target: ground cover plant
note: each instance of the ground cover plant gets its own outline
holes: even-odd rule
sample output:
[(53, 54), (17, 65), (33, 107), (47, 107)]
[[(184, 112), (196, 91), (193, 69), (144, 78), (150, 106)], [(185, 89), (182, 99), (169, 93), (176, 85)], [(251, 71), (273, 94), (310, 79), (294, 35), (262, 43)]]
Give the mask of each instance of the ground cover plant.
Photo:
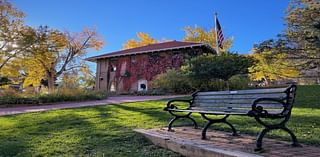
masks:
[[(171, 116), (162, 110), (168, 100), (160, 100), (158, 101), (152, 101), (132, 103), (128, 103), (120, 105), (110, 105), (95, 107), (89, 107), (77, 109), (69, 109), (35, 113), (31, 113), (9, 116), (0, 117), (0, 156), (122, 156), (138, 156), (180, 156), (170, 151), (159, 148), (153, 145), (142, 136), (134, 132), (133, 129), (138, 128), (157, 128), (166, 126)], [(293, 110), (292, 117), (287, 126), (294, 131), (300, 142), (317, 146), (320, 146), (320, 106), (319, 102), (320, 88), (319, 84), (312, 86), (298, 86), (298, 90), (297, 99)], [(253, 118), (245, 117), (230, 116), (230, 121), (242, 134), (245, 133), (256, 135), (262, 128)], [(274, 131), (267, 135), (270, 137), (290, 141), (289, 135), (281, 131)], [(229, 131), (227, 127), (223, 125), (214, 125), (214, 129)], [(200, 126), (204, 126), (205, 120), (201, 119), (199, 115), (195, 114), (196, 120), (200, 122)], [(179, 121), (178, 125), (186, 124), (190, 121)]]
[(26, 106), (35, 105), (41, 105), (50, 103), (67, 102), (76, 101), (74, 102), (80, 101), (95, 100), (99, 100), (107, 98), (107, 93), (104, 91), (97, 91), (78, 89), (60, 89), (56, 91), (57, 92), (46, 94), (31, 94), (18, 92), (14, 90), (11, 90), (11, 92), (6, 92), (0, 93), (0, 108), (3, 107)]

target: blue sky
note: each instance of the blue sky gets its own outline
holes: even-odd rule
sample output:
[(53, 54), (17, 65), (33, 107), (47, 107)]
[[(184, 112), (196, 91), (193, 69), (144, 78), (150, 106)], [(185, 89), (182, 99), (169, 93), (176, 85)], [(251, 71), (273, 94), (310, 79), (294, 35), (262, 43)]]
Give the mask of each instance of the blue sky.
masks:
[(145, 32), (157, 39), (164, 39), (181, 40), (184, 36), (183, 28), (186, 26), (193, 26), (197, 25), (209, 29), (214, 26), (213, 13), (218, 12), (223, 31), (225, 37), (232, 36), (234, 39), (234, 44), (232, 50), (241, 53), (249, 53), (253, 45), (267, 39), (273, 38), (284, 30), (285, 26), (284, 19), (289, 0), (205, 0), (113, 0), (50, 0), (12, 0), (15, 6), (27, 14), (26, 23), (32, 26), (47, 25), (51, 27), (75, 32), (80, 31), (85, 27), (95, 27), (105, 40), (106, 44), (100, 51), (90, 51), (89, 56), (97, 55), (121, 49), (123, 44), (129, 39), (135, 38), (137, 32)]

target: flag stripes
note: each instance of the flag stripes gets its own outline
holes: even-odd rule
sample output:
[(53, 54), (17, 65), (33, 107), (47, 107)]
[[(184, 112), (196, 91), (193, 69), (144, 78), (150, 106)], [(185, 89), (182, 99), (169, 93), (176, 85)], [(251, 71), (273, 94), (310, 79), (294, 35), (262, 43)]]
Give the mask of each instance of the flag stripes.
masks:
[(223, 45), (222, 45), (224, 38), (222, 31), (222, 29), (220, 24), (217, 17), (216, 19), (216, 31), (217, 39), (218, 47), (222, 49), (223, 49)]

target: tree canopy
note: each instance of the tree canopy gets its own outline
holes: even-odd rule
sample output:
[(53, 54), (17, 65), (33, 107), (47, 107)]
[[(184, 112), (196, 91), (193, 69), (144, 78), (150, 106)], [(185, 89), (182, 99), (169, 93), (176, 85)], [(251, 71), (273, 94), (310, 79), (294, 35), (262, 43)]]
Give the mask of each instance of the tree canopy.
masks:
[(253, 54), (250, 55), (256, 60), (256, 64), (253, 66), (249, 68), (250, 75), (251, 79), (259, 81), (262, 80), (267, 84), (265, 85), (269, 85), (270, 81), (281, 79), (290, 78), (294, 78), (299, 76), (299, 72), (295, 66), (288, 59), (288, 54), (285, 53), (273, 52), (272, 49), (266, 49), (266, 48), (262, 50), (264, 51), (254, 50)]
[(123, 46), (124, 49), (128, 49), (138, 47), (145, 46), (149, 44), (153, 44), (159, 42), (155, 39), (153, 38), (148, 34), (143, 32), (139, 32), (136, 34), (138, 38), (138, 40), (133, 39), (129, 39)]
[(292, 0), (289, 6), (286, 19), (287, 23), (286, 36), (289, 42), (291, 42), (291, 46), (297, 50), (294, 54), (300, 57), (316, 58), (320, 58), (320, 2), (317, 0)]
[(248, 68), (252, 66), (254, 62), (254, 60), (250, 57), (245, 56), (234, 53), (225, 53), (227, 54), (215, 55), (204, 55), (193, 58), (189, 61), (187, 62), (185, 68), (184, 66), (184, 71), (186, 71), (191, 78), (198, 80), (203, 80), (203, 82), (209, 82), (212, 78), (221, 79), (225, 81), (229, 80), (232, 76), (239, 74), (244, 74), (248, 73)]
[(320, 2), (317, 0), (292, 0), (288, 8), (285, 19), (286, 19), (286, 28), (284, 33), (278, 35), (277, 39), (272, 39), (261, 42), (260, 44), (254, 45), (252, 56), (257, 60), (257, 64), (250, 69), (252, 79), (257, 80), (263, 80), (267, 83), (272, 80), (288, 78), (295, 78), (303, 75), (310, 70), (316, 71), (319, 84), (320, 82)]
[[(45, 26), (41, 26), (36, 29), (30, 29), (29, 36), (28, 35), (29, 41), (33, 42), (32, 46), (28, 50), (29, 57), (25, 58), (29, 61), (32, 61), (41, 68), (40, 72), (44, 72), (46, 78), (38, 78), (38, 80), (46, 79), (48, 82), (49, 91), (52, 92), (54, 89), (55, 80), (65, 72), (81, 67), (80, 62), (80, 58), (86, 54), (88, 49), (94, 49), (99, 50), (103, 46), (103, 42), (94, 29), (85, 29), (79, 33), (61, 32), (58, 30), (49, 29), (49, 28)], [(28, 69), (26, 73), (31, 74), (36, 69), (30, 68), (32, 69)]]
[(5, 65), (11, 64), (10, 63), (10, 61), (19, 55), (23, 52), (23, 48), (20, 43), (24, 40), (22, 35), (24, 30), (23, 20), (24, 16), (24, 13), (20, 11), (16, 8), (10, 3), (5, 0), (0, 0), (0, 75)]
[[(218, 47), (216, 45), (216, 36), (215, 29), (213, 28), (207, 31), (199, 26), (192, 27), (188, 26), (184, 28), (185, 34), (185, 36), (183, 40), (186, 41), (193, 42), (197, 42), (206, 43), (214, 48)], [(223, 45), (224, 49), (220, 49), (220, 52), (226, 52), (231, 48), (233, 40), (232, 38), (228, 38), (224, 40)]]
[(292, 0), (289, 6), (286, 19), (287, 23), (287, 27), (285, 35), (288, 41), (287, 50), (290, 57), (300, 64), (300, 68), (303, 72), (307, 70), (314, 70), (317, 74), (317, 80), (320, 84), (320, 2), (317, 0)]

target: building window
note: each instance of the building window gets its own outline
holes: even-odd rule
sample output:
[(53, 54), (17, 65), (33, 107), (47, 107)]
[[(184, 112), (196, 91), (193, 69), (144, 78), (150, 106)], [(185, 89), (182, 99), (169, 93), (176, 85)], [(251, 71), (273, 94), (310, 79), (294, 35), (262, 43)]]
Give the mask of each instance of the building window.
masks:
[(117, 70), (116, 66), (112, 65), (111, 68), (111, 72), (115, 72)]
[(146, 84), (140, 84), (140, 89), (145, 90), (146, 90)]
[(147, 80), (139, 80), (138, 83), (138, 91), (147, 91)]

